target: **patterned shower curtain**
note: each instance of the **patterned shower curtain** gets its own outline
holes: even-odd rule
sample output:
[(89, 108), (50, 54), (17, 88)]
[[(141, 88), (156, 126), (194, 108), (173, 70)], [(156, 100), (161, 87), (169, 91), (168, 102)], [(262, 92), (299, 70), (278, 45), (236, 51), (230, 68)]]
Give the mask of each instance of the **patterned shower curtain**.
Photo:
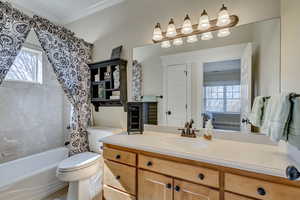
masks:
[(88, 136), (87, 129), (90, 119), (90, 71), (87, 63), (91, 60), (92, 45), (80, 39), (76, 38), (72, 32), (61, 26), (55, 25), (50, 22), (46, 19), (36, 16), (34, 16), (34, 30), (53, 68), (59, 82), (72, 105), (71, 130), (70, 143), (71, 147), (70, 152), (71, 155), (82, 152), (88, 151)]
[(30, 24), (31, 18), (14, 8), (8, 3), (4, 3), (0, 1), (0, 86), (3, 81), (14, 61), (26, 39), (29, 33), (31, 28)]
[(36, 34), (49, 60), (52, 65), (57, 78), (69, 100), (72, 106), (70, 146), (70, 153), (71, 155), (89, 150), (88, 145), (88, 139), (87, 128), (89, 124), (90, 118), (90, 71), (87, 64), (91, 59), (92, 45), (79, 38), (75, 37), (73, 33), (61, 26), (55, 25), (45, 19), (35, 16), (31, 18), (20, 11), (12, 7), (11, 4), (0, 1), (0, 86), (8, 72), (26, 39), (32, 27), (33, 27)]

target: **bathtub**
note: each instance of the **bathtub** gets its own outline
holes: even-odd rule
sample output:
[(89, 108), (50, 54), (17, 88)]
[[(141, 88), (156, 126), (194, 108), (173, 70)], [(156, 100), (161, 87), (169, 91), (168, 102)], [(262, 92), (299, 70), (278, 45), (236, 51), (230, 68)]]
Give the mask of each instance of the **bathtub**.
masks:
[(59, 148), (40, 153), (5, 163), (0, 165), (0, 200), (40, 200), (53, 193), (66, 186), (66, 183), (59, 181), (56, 177), (56, 169), (59, 162), (68, 157), (68, 149), (64, 147)]

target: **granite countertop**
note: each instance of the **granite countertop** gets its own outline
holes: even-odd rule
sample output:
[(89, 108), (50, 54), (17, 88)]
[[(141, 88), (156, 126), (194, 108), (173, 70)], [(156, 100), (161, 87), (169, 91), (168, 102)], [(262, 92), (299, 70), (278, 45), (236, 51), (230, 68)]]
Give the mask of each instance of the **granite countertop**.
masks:
[(162, 154), (197, 161), (233, 168), (280, 177), (286, 177), (285, 172), (287, 166), (292, 165), (299, 167), (299, 166), (295, 161), (288, 157), (286, 153), (281, 151), (277, 146), (250, 143), (227, 140), (219, 139), (214, 139), (210, 141), (205, 140), (201, 137), (195, 138), (186, 138), (182, 137), (178, 134), (155, 132), (146, 131), (143, 135), (129, 135), (125, 132), (115, 135), (103, 138), (100, 141), (104, 143), (140, 150)]

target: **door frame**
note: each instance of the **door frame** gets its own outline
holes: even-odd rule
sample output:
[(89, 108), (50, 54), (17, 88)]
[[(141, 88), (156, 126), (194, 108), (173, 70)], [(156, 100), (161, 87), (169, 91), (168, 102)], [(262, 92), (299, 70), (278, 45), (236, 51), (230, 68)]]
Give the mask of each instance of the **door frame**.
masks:
[(167, 88), (167, 84), (168, 68), (180, 65), (184, 65), (186, 66), (187, 76), (187, 109), (186, 116), (187, 120), (191, 119), (192, 115), (191, 117), (191, 68), (192, 64), (190, 63), (182, 63), (180, 64), (170, 64), (172, 65), (163, 64), (163, 104), (163, 116), (164, 116), (162, 120), (163, 124), (167, 126), (167, 114), (166, 116), (168, 101)]

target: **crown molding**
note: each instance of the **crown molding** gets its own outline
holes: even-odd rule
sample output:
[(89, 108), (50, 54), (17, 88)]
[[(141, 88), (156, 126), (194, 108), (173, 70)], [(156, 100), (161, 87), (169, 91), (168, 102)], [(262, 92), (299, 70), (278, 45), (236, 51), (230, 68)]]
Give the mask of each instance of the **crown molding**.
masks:
[(15, 7), (23, 11), (27, 14), (31, 16), (34, 14), (44, 17), (53, 22), (58, 24), (65, 25), (73, 22), (97, 12), (113, 6), (120, 3), (124, 2), (126, 0), (102, 0), (88, 7), (72, 13), (67, 15), (67, 17), (61, 17), (57, 15), (50, 11), (45, 12), (37, 10), (33, 10), (26, 8), (18, 3), (18, 0), (6, 0), (9, 2)]

